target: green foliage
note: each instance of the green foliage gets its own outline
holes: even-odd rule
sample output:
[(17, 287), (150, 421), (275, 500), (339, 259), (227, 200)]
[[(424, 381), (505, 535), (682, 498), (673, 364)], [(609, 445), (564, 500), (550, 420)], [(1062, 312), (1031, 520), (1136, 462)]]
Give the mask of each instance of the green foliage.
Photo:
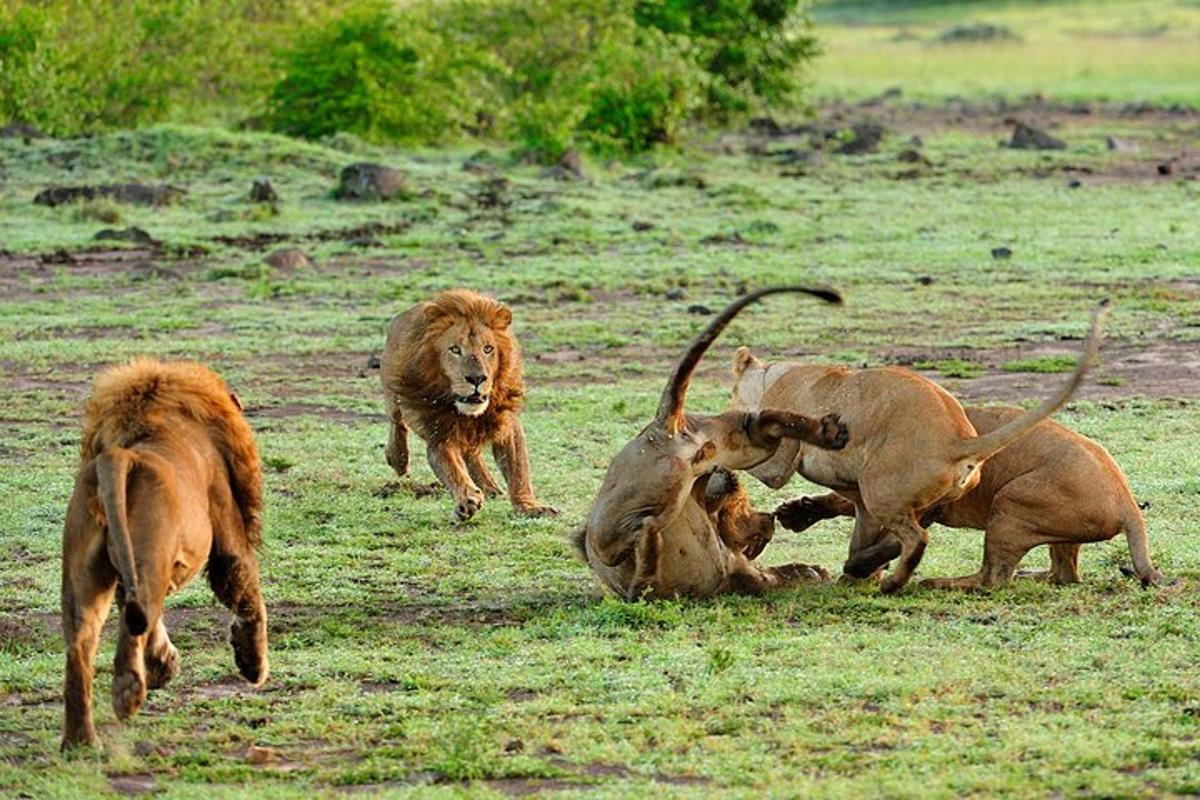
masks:
[(363, 2), (328, 24), (305, 32), (284, 58), (284, 77), (271, 89), (269, 127), (279, 132), (313, 139), (346, 131), (370, 140), (435, 139), (461, 125), (456, 92), (456, 82), (449, 46), (428, 29), (418, 9), (409, 9), (402, 26), (385, 2)]
[(639, 24), (681, 37), (689, 43), (692, 59), (705, 75), (706, 93), (705, 110), (719, 117), (743, 114), (763, 105), (788, 104), (797, 100), (797, 67), (818, 53), (816, 39), (811, 33), (803, 0), (638, 0), (635, 13)]

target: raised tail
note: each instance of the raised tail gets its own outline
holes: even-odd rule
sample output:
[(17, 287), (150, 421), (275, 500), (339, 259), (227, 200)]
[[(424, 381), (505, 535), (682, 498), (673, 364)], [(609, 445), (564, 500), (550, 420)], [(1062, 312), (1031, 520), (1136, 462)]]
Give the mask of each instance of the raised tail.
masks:
[(1037, 408), (1023, 414), (990, 433), (962, 442), (956, 455), (956, 459), (982, 462), (1020, 438), (1064, 405), (1079, 387), (1095, 359), (1103, 336), (1104, 322), (1110, 307), (1109, 300), (1105, 299), (1098, 304), (1093, 313), (1091, 330), (1085, 344), (1084, 350), (1070, 379), (1051, 397), (1046, 400)]
[(126, 489), (130, 472), (136, 464), (137, 457), (133, 452), (120, 448), (108, 448), (96, 458), (95, 465), (99, 494), (107, 522), (107, 543), (109, 556), (119, 575), (124, 593), (124, 623), (131, 634), (139, 635), (147, 631), (148, 623), (145, 611), (139, 600), (139, 584), (129, 527), (127, 511)]

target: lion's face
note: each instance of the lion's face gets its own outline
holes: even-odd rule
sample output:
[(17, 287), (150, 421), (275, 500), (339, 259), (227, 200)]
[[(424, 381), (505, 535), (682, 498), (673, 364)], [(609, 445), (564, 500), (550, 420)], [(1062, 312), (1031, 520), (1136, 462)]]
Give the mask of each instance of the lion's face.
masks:
[(484, 413), (488, 407), (495, 377), (499, 366), (499, 345), (495, 332), (487, 326), (465, 320), (455, 322), (436, 338), (434, 343), (437, 350), (441, 370), (448, 379), (456, 410), (465, 416), (477, 416)]
[(747, 347), (740, 347), (736, 353), (733, 366), (735, 382), (732, 392), (730, 409), (742, 411), (757, 411), (761, 409), (763, 396), (767, 386), (767, 374), (768, 366), (753, 355)]

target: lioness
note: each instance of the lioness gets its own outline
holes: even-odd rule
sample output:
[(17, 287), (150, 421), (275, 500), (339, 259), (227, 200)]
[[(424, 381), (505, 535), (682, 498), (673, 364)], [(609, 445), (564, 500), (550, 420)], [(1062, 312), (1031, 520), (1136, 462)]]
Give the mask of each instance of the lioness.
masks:
[(178, 673), (178, 652), (169, 639), (163, 618), (163, 597), (187, 584), (205, 564), (213, 593), (236, 615), (230, 633), (236, 664), (247, 681), (258, 686), (268, 677), (266, 611), (260, 589), (256, 548), (261, 544), (261, 472), (255, 440), (241, 413), (240, 404), (217, 375), (199, 364), (141, 359), (100, 373), (85, 411), (80, 466), (65, 520), (62, 581), (62, 625), (67, 647), (63, 747), (96, 742), (91, 710), (93, 664), (103, 624), (115, 593), (121, 608), (111, 699), (118, 718), (127, 719), (137, 711), (149, 690), (163, 686)]
[(864, 369), (800, 364), (765, 365), (742, 347), (735, 358), (731, 409), (749, 411), (761, 408), (784, 408), (797, 412), (822, 413), (836, 408), (851, 430), (850, 442), (840, 452), (806, 447), (792, 439), (750, 473), (777, 489), (797, 472), (812, 482), (831, 488), (854, 503), (856, 523), (844, 572), (853, 577), (867, 577), (874, 573), (852, 556), (888, 534), (899, 540), (901, 551), (897, 566), (880, 584), (885, 594), (901, 590), (919, 564), (929, 537), (919, 520), (928, 509), (959, 499), (980, 483), (980, 467), (991, 457), (1019, 439), (1063, 405), (1081, 383), (1098, 349), (1107, 301), (1096, 309), (1089, 338), (1073, 375), (1059, 391), (1036, 409), (1022, 414), (980, 437), (957, 401), (940, 386), (906, 369), (890, 367)]
[[(1151, 561), (1145, 524), (1140, 510), (1118, 465), (1101, 445), (1051, 420), (1045, 420), (1016, 442), (984, 463), (978, 486), (960, 498), (927, 511), (920, 522), (926, 526), (933, 522), (956, 528), (985, 530), (983, 565), (977, 574), (954, 578), (931, 578), (922, 584), (940, 588), (989, 588), (1009, 581), (1026, 552), (1039, 545), (1049, 544), (1051, 567), (1048, 573), (1038, 575), (1060, 584), (1079, 583), (1078, 558), (1081, 544), (1108, 540), (1124, 532), (1136, 573), (1144, 586), (1161, 584), (1164, 578)], [(799, 532), (821, 519), (855, 515), (855, 504), (835, 492), (823, 496), (798, 498), (780, 505), (775, 514), (781, 526)], [(977, 431), (985, 435), (1018, 418), (1023, 411), (1010, 407), (966, 407), (967, 417)], [(851, 559), (862, 564), (858, 571), (875, 571), (900, 553), (900, 543), (890, 536), (851, 555)]]
[(829, 302), (841, 302), (832, 291), (785, 287), (758, 290), (732, 303), (693, 341), (664, 390), (655, 419), (613, 458), (586, 522), (573, 541), (580, 555), (609, 590), (630, 601), (640, 597), (703, 596), (732, 591), (752, 593), (824, 577), (819, 569), (803, 564), (761, 569), (749, 558), (765, 544), (760, 522), (746, 516), (749, 506), (738, 501), (738, 494), (720, 486), (709, 487), (715, 468), (740, 469), (758, 464), (772, 455), (783, 438), (796, 438), (817, 446), (836, 448), (846, 444), (846, 428), (832, 412), (819, 420), (784, 411), (730, 412), (717, 416), (684, 415), (686, 388), (703, 353), (743, 307), (768, 294), (787, 291), (804, 292)]
[(485, 497), (503, 493), (483, 462), (481, 448), (489, 444), (506, 482), (512, 508), (530, 515), (557, 514), (557, 510), (536, 500), (531, 486), (528, 452), (518, 415), (524, 395), (521, 354), (511, 330), (512, 315), (509, 309), (495, 300), (470, 290), (449, 290), (392, 318), (381, 362), (381, 379), (391, 428), (386, 453), (387, 460), (399, 476), (407, 475), (409, 464), (407, 433), (410, 428), (426, 442), (428, 462), (439, 480), (452, 494), (458, 520), (469, 520), (482, 506)]

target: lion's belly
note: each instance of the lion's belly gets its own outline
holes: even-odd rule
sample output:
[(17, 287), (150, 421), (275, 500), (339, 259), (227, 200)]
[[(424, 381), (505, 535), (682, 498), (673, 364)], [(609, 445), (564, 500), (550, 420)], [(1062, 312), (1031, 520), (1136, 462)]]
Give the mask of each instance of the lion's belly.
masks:
[(858, 471), (855, 465), (851, 463), (839, 453), (811, 448), (806, 448), (797, 466), (797, 472), (811, 482), (836, 490), (843, 489), (847, 490), (856, 489), (858, 484)]
[(662, 547), (660, 554), (658, 592), (665, 596), (711, 596), (719, 590), (727, 575), (727, 551), (717, 534), (709, 516), (696, 501), (689, 499), (680, 513), (662, 533)]

